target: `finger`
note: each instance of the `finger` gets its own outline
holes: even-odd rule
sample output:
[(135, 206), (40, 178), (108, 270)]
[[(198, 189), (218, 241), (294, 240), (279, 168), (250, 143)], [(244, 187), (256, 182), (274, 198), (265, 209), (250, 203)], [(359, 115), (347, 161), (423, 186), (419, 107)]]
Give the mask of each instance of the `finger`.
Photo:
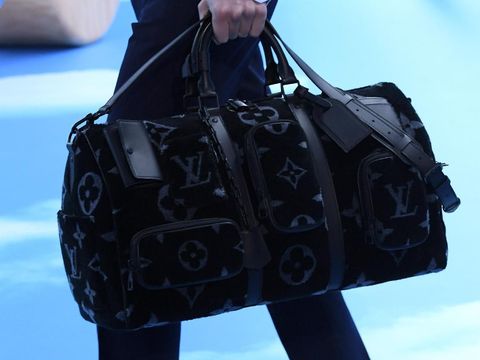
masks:
[(229, 29), (229, 39), (235, 39), (238, 37), (240, 29), (242, 18), (242, 14), (241, 9), (233, 9), (231, 15), (230, 14)]
[(256, 13), (256, 6), (254, 2), (252, 0), (251, 4), (247, 3), (245, 8), (244, 9), (242, 18), (240, 24), (239, 29), (238, 36), (243, 38), (249, 36), (255, 17)]
[(230, 22), (229, 25), (229, 39), (232, 40), (237, 38), (239, 34), (240, 24), (240, 22)]
[(207, 0), (201, 0), (197, 7), (199, 15), (199, 19), (203, 19), (208, 13), (209, 9), (208, 8), (208, 4)]
[(220, 43), (224, 43), (228, 41), (229, 37), (229, 27), (227, 13), (224, 11), (220, 11), (214, 8), (215, 9), (211, 9), (212, 15), (212, 23), (215, 39)]
[(260, 4), (256, 4), (256, 10), (255, 15), (250, 32), (250, 36), (254, 37), (258, 37), (263, 31), (267, 17), (267, 7), (264, 5)]

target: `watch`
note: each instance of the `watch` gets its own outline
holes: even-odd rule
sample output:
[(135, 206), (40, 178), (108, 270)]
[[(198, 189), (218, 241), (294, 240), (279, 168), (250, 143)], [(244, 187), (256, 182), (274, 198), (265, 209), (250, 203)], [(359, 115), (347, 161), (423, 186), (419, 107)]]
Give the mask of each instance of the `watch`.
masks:
[(270, 0), (252, 0), (255, 2), (259, 4), (263, 4), (268, 5), (268, 2), (269, 4)]

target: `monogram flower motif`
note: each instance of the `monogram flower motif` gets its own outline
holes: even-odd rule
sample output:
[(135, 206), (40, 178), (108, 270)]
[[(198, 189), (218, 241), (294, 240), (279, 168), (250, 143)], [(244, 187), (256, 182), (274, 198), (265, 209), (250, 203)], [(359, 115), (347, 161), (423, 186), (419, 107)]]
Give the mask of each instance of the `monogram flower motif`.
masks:
[(91, 215), (94, 210), (98, 204), (102, 191), (102, 183), (100, 178), (96, 173), (88, 172), (80, 179), (77, 192), (81, 208), (83, 212), (87, 215)]
[(192, 241), (188, 241), (183, 244), (182, 245), (179, 250), (179, 258), (180, 262), (185, 269), (191, 271), (197, 271), (205, 267), (208, 259), (208, 252), (205, 246), (199, 241), (194, 240)]
[(190, 207), (185, 206), (185, 199), (180, 199), (174, 198), (170, 193), (170, 185), (165, 185), (159, 190), (157, 202), (157, 206), (159, 210), (162, 214), (166, 221), (170, 222), (182, 220), (190, 220), (198, 209)]
[(290, 285), (299, 285), (308, 281), (312, 275), (316, 264), (315, 258), (310, 248), (300, 245), (293, 246), (286, 250), (286, 251), (282, 257), (280, 265), (280, 276), (284, 282)]
[(287, 158), (283, 168), (277, 174), (277, 176), (284, 179), (292, 185), (295, 190), (296, 190), (298, 183), (300, 179), (307, 171), (304, 169), (298, 166), (294, 163), (288, 158)]

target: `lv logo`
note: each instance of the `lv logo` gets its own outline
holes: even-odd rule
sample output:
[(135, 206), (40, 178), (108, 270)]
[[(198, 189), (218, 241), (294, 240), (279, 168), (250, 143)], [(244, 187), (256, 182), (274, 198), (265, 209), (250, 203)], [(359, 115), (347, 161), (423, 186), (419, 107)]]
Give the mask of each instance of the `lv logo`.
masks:
[(186, 174), (185, 183), (181, 188), (181, 189), (194, 187), (210, 182), (211, 178), (211, 172), (208, 172), (203, 179), (201, 178), (202, 174), (202, 165), (203, 161), (204, 151), (199, 151), (196, 156), (191, 156), (184, 159), (180, 158), (178, 155), (171, 158)]
[(70, 273), (70, 277), (74, 279), (80, 279), (82, 274), (78, 272), (77, 257), (77, 247), (73, 245), (73, 248), (69, 248), (67, 244), (64, 244), (65, 249), (68, 257), (70, 261), (71, 269)]
[(413, 183), (413, 181), (409, 181), (406, 186), (398, 186), (394, 188), (392, 184), (385, 185), (385, 187), (394, 200), (396, 205), (395, 214), (390, 219), (412, 216), (416, 214), (418, 206), (414, 206), (416, 207), (409, 212), (409, 206), (410, 194)]

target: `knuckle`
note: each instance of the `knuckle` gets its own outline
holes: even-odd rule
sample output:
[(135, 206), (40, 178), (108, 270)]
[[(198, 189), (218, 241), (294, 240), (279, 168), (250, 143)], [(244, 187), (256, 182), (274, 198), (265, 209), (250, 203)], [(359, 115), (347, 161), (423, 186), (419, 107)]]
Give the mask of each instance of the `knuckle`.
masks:
[(243, 12), (245, 18), (249, 19), (253, 19), (256, 15), (257, 11), (254, 4), (246, 6)]
[(263, 20), (265, 20), (267, 17), (267, 7), (265, 6), (260, 6), (257, 10), (256, 15)]
[(243, 16), (243, 11), (240, 9), (234, 9), (236, 10), (232, 10), (230, 16), (231, 20), (235, 22), (241, 20), (241, 19)]
[(230, 15), (230, 11), (228, 7), (216, 7), (212, 9), (212, 14), (215, 14), (215, 17), (222, 21), (224, 21), (228, 19)]

